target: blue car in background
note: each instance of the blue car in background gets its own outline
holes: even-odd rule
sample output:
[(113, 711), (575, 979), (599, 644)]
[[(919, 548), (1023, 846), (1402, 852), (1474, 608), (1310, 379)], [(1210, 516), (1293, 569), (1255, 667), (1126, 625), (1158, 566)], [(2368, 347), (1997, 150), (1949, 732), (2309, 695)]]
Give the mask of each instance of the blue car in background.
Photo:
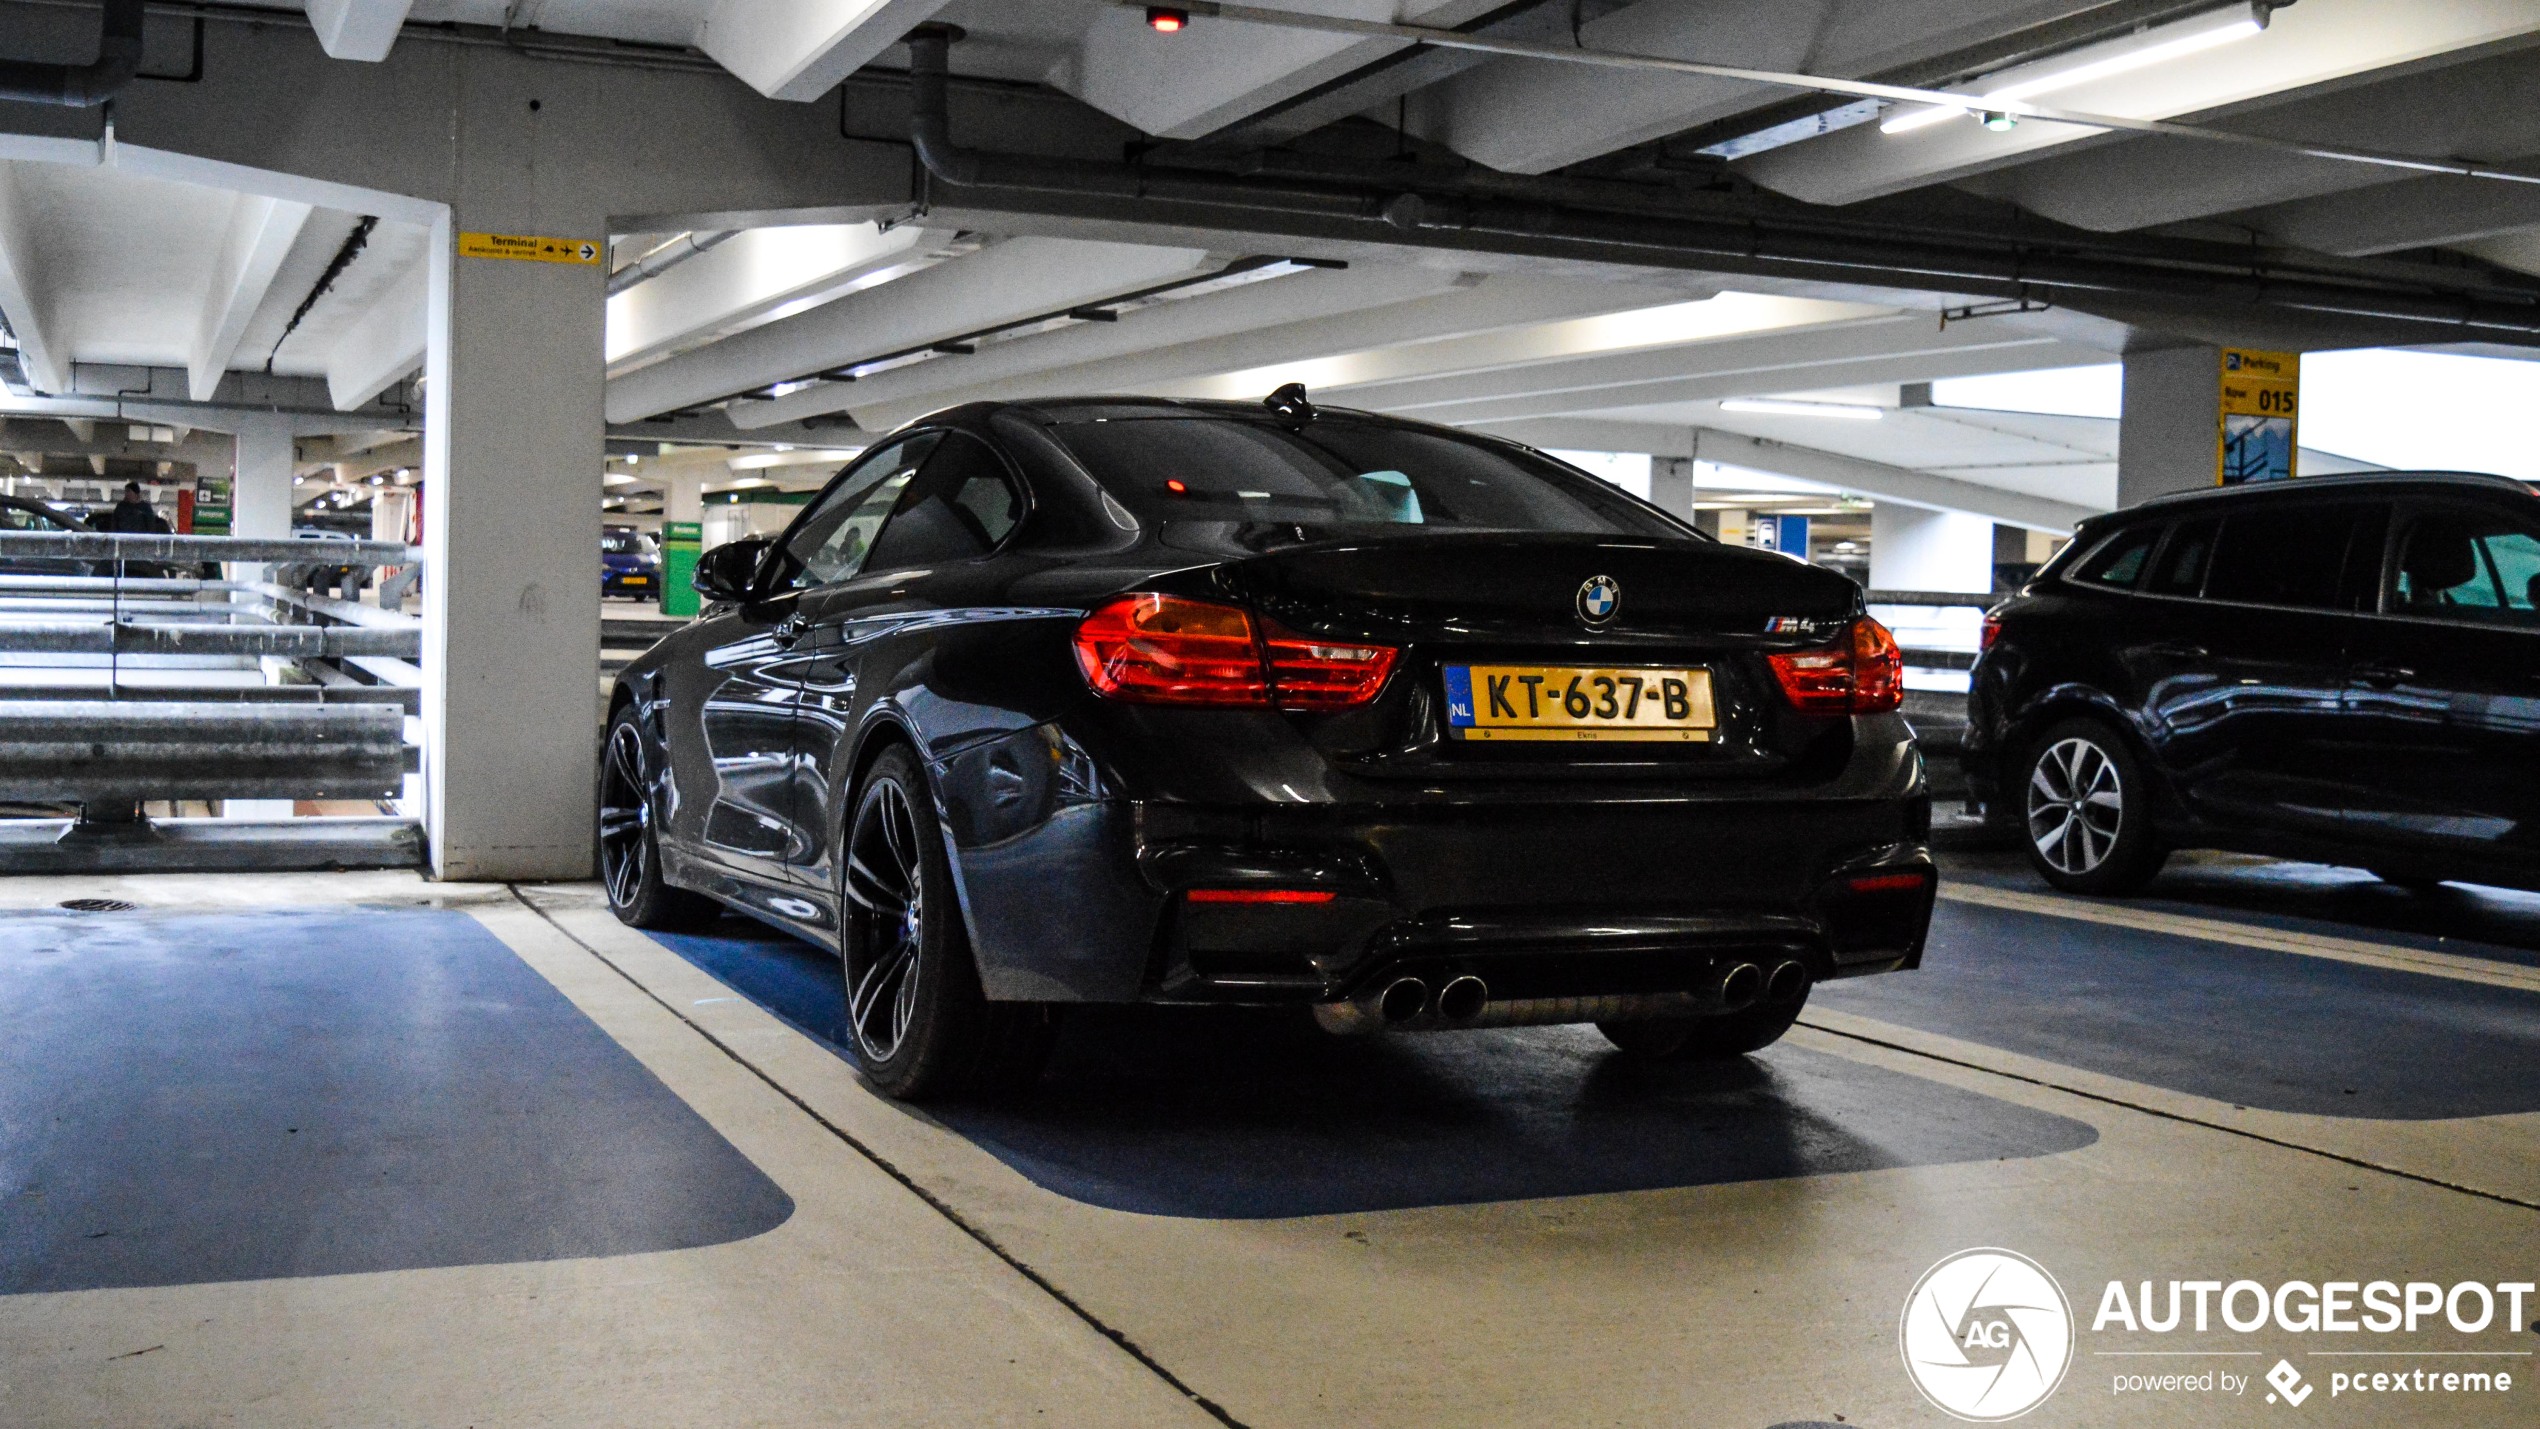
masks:
[(662, 567), (658, 544), (649, 533), (623, 528), (608, 528), (603, 531), (601, 546), (603, 597), (620, 596), (650, 600), (660, 592), (662, 580)]

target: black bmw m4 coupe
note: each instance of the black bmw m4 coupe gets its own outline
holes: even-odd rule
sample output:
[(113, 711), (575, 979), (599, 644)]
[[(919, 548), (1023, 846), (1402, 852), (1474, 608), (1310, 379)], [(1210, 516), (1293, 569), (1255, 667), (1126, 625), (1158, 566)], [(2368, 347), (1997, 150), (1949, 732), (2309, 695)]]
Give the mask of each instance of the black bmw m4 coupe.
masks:
[(1623, 1052), (1654, 1058), (1735, 1057), (1781, 1036), (1818, 980), (1916, 966), (1936, 893), (1924, 769), (1900, 708), (1901, 653), (1848, 580), (1780, 555), (1722, 545), (1655, 507), (1522, 445), (1312, 404), (1290, 387), (1262, 405), (1100, 398), (961, 406), (879, 441), (838, 474), (781, 536), (722, 545), (695, 573), (709, 608), (618, 676), (602, 762), (599, 835), (604, 883), (619, 917), (642, 928), (696, 924), (728, 905), (839, 951), (857, 1062), (880, 1091), (909, 1099), (1014, 1086), (1037, 1073), (1061, 1011), (1071, 1003), (1295, 1004), (1336, 1032), (1595, 1022)]

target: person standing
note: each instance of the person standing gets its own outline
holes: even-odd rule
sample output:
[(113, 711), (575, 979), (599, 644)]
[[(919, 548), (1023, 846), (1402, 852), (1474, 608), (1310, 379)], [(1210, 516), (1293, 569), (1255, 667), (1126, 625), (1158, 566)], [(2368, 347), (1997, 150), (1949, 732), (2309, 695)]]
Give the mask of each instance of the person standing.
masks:
[(98, 531), (141, 534), (167, 534), (171, 529), (144, 497), (139, 482), (127, 482), (122, 497), (113, 508), (95, 520), (94, 527)]

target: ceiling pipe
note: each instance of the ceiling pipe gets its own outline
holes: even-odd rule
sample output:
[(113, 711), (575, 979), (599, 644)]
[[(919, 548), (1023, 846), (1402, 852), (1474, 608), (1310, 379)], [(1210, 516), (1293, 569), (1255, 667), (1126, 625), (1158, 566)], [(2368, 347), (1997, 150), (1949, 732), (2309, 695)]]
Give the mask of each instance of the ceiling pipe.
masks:
[(736, 236), (740, 230), (682, 233), (648, 251), (634, 262), (610, 275), (606, 285), (606, 295), (614, 296), (695, 257)]
[(1359, 174), (1337, 167), (1305, 173), (1274, 171), (1292, 156), (1255, 155), (1240, 172), (1158, 163), (1115, 164), (965, 150), (952, 139), (947, 102), (948, 50), (963, 32), (933, 23), (910, 33), (911, 145), (934, 188), (981, 191), (958, 199), (1027, 211), (1086, 214), (1224, 229), (1274, 229), (1293, 236), (1516, 253), (1601, 262), (2024, 299), (2076, 307), (2153, 306), (2210, 317), (2232, 312), (2386, 321), (2458, 340), (2472, 336), (2540, 346), (2540, 285), (2526, 285), (2482, 269), (2382, 260), (2349, 260), (2185, 239), (2095, 234), (2053, 226), (2029, 216), (1993, 231), (1916, 224), (1873, 213), (1851, 218), (1798, 204), (1743, 195), (1643, 192), (1560, 176)]
[(83, 65), (0, 59), (0, 100), (79, 108), (93, 108), (113, 98), (137, 74), (142, 58), (144, 0), (105, 0), (97, 60)]

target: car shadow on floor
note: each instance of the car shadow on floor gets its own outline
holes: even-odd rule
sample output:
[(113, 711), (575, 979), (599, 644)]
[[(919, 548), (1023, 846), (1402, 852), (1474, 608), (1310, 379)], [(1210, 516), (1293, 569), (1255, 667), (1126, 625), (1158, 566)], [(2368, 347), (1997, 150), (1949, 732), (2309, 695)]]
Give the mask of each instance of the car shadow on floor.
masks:
[[(1100, 1207), (1151, 1214), (1221, 1218), (1285, 1217), (1756, 1181), (2053, 1154), (2092, 1144), (2098, 1132), (2085, 1123), (1789, 1044), (1728, 1064), (1652, 1067), (1620, 1059), (1591, 1028), (1556, 1027), (1347, 1039), (1324, 1035), (1300, 1010), (1072, 1008), (1046, 1078), (1027, 1094), (1000, 1104), (928, 1108), (941, 1122), (1044, 1188)], [(835, 958), (738, 918), (705, 934), (655, 936), (722, 981), (845, 1057)]]

